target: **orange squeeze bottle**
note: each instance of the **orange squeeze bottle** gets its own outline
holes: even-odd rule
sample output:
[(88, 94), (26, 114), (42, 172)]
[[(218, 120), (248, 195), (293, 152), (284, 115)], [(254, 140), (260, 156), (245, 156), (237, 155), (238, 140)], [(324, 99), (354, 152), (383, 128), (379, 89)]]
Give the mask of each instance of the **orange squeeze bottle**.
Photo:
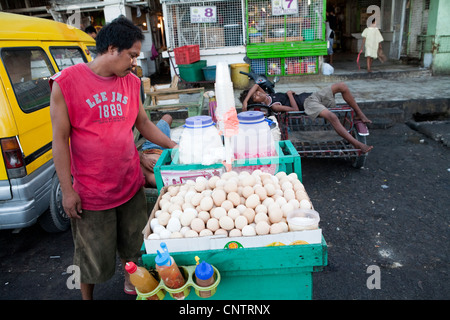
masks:
[[(126, 262), (125, 270), (130, 274), (130, 281), (136, 288), (140, 293), (145, 294), (151, 292), (156, 289), (159, 284), (155, 278), (150, 274), (148, 270), (143, 267), (138, 267), (135, 263), (131, 262)], [(160, 300), (156, 294), (146, 300)]]

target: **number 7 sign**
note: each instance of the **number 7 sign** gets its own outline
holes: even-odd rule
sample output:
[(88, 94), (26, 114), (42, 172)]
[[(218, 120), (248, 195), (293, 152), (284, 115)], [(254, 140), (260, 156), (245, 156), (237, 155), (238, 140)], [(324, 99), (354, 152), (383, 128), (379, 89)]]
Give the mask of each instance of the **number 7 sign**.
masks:
[(298, 0), (272, 0), (272, 14), (275, 15), (282, 15), (297, 14), (298, 12)]

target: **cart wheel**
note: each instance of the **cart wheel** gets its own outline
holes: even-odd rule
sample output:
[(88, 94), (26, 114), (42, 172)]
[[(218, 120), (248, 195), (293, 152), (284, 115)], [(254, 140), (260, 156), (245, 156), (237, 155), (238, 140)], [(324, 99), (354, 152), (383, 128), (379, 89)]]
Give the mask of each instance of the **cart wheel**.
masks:
[[(364, 166), (366, 161), (367, 156), (367, 152), (366, 154), (363, 154), (355, 158), (354, 159), (352, 164), (355, 168), (359, 169)], [(354, 128), (352, 131), (352, 135), (354, 136), (356, 140), (365, 144), (366, 144), (366, 136), (362, 136), (358, 134), (357, 130)]]

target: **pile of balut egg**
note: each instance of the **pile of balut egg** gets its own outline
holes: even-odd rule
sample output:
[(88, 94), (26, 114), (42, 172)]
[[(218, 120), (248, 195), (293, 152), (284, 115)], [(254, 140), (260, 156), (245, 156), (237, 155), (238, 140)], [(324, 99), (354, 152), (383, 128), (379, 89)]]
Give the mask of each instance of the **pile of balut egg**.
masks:
[(213, 176), (208, 180), (201, 176), (182, 185), (170, 185), (161, 197), (154, 215), (150, 221), (151, 233), (147, 239), (187, 238), (201, 236), (223, 235), (231, 237), (275, 234), (290, 231), (286, 219), (288, 213), (298, 208), (311, 209), (312, 205), (303, 185), (299, 180), (296, 173), (287, 174), (283, 171), (273, 175), (257, 170), (251, 173), (244, 171), (239, 173), (235, 171), (226, 172), (220, 176)]

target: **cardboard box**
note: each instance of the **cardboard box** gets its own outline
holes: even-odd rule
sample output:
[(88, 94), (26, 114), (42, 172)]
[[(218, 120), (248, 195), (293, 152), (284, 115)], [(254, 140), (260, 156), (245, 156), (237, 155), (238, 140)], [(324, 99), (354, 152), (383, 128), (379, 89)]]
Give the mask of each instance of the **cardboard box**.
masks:
[(159, 202), (162, 196), (167, 191), (168, 186), (163, 188), (152, 211), (147, 224), (143, 230), (144, 243), (147, 254), (155, 254), (156, 250), (160, 250), (160, 243), (165, 242), (170, 250), (170, 252), (183, 252), (209, 250), (244, 247), (245, 248), (265, 247), (277, 243), (281, 243), (285, 245), (289, 245), (296, 241), (305, 241), (310, 244), (320, 244), (322, 241), (322, 229), (299, 231), (293, 231), (277, 234), (251, 236), (231, 237), (221, 235), (190, 238), (166, 239), (149, 240), (148, 237), (152, 232), (150, 226), (150, 222), (155, 216), (155, 212), (160, 209)]

